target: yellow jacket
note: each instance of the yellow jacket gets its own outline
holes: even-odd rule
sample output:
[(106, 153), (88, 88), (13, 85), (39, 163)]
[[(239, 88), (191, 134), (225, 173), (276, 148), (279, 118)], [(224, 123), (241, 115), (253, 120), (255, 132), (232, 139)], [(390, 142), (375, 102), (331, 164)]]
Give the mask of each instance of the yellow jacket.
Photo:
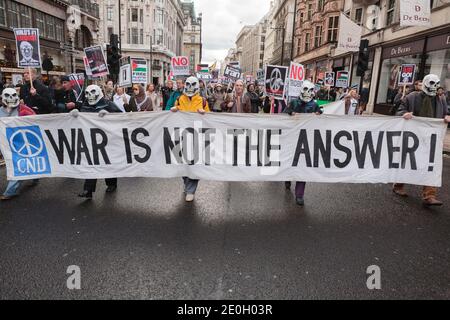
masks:
[(187, 96), (183, 94), (176, 100), (175, 105), (180, 111), (187, 112), (197, 112), (198, 109), (203, 109), (207, 112), (210, 112), (207, 100), (202, 98), (199, 94), (194, 95), (191, 100), (188, 96)]

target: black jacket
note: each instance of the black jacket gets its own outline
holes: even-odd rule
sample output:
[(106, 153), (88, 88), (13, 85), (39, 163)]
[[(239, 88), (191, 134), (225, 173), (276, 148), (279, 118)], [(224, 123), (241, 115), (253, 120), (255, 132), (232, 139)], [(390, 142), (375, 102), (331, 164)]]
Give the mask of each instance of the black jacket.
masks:
[(81, 112), (99, 113), (101, 110), (105, 110), (110, 113), (122, 112), (119, 108), (114, 102), (107, 100), (103, 98), (99, 100), (99, 102), (94, 106), (92, 106), (87, 103), (87, 101), (81, 106), (80, 111)]
[(26, 82), (21, 88), (20, 93), (20, 99), (23, 99), (24, 103), (29, 107), (34, 109), (37, 114), (48, 114), (53, 112), (54, 108), (51, 97), (49, 89), (41, 82), (37, 80), (33, 80), (33, 85), (37, 92), (35, 96), (30, 95), (30, 83)]

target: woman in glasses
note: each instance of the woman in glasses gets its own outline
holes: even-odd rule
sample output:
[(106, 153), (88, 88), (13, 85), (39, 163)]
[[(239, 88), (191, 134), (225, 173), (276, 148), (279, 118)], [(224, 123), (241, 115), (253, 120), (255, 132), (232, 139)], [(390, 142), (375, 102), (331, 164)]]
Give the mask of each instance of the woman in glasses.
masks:
[(151, 99), (146, 95), (145, 90), (143, 86), (138, 84), (134, 84), (133, 87), (133, 94), (128, 104), (124, 104), (125, 111), (128, 112), (153, 111), (153, 105)]

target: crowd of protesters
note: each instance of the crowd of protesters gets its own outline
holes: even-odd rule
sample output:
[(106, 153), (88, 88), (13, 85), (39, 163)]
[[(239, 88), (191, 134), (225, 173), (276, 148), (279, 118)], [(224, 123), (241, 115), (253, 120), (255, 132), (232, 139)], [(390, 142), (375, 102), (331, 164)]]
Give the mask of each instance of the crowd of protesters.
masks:
[[(244, 80), (238, 80), (234, 83), (221, 83), (212, 81), (206, 84), (200, 79), (198, 92), (193, 96), (186, 95), (184, 90), (185, 79), (179, 78), (175, 81), (169, 80), (162, 86), (149, 84), (145, 87), (141, 84), (135, 84), (130, 88), (120, 87), (110, 80), (98, 85), (103, 92), (102, 102), (107, 112), (120, 112), (179, 111), (204, 113), (209, 111), (219, 113), (261, 113), (278, 114), (283, 113), (291, 115), (302, 113), (322, 114), (322, 110), (313, 98), (307, 100), (298, 98), (288, 100), (275, 98), (265, 94), (264, 87), (255, 82), (245, 84)], [(76, 110), (83, 112), (99, 112), (88, 105), (84, 98), (84, 91), (78, 94), (68, 76), (54, 77), (48, 84), (44, 84), (39, 78), (35, 69), (29, 69), (24, 74), (24, 83), (19, 83), (16, 87), (7, 82), (1, 89), (14, 87), (20, 98), (20, 105), (31, 111), (23, 115), (35, 114), (66, 113)], [(357, 89), (347, 88), (326, 89), (323, 85), (314, 93), (316, 100), (339, 101), (345, 101), (345, 114), (351, 116), (361, 115), (365, 110), (367, 102), (367, 92), (358, 93)], [(421, 93), (421, 84), (418, 80), (413, 88), (401, 88), (393, 100), (392, 114), (403, 116), (406, 120), (411, 118), (411, 108), (407, 106), (409, 100), (418, 98), (411, 93)], [(186, 201), (193, 201), (193, 196), (197, 187), (198, 181), (184, 177), (186, 197)], [(6, 190), (0, 200), (8, 200), (17, 195), (21, 183), (10, 181)], [(448, 123), (448, 97), (443, 88), (439, 88), (435, 97), (445, 110), (444, 117)], [(80, 197), (91, 198), (96, 186), (96, 179), (87, 179)], [(436, 198), (436, 189), (427, 186), (424, 190), (424, 200), (431, 199), (428, 204), (433, 205), (442, 205)], [(304, 205), (305, 182), (297, 182), (295, 190), (297, 204)], [(107, 192), (114, 192), (117, 188), (117, 179), (107, 179)], [(393, 191), (400, 196), (406, 196), (403, 184), (395, 184)], [(287, 189), (291, 189), (291, 183), (286, 181), (285, 185)]]

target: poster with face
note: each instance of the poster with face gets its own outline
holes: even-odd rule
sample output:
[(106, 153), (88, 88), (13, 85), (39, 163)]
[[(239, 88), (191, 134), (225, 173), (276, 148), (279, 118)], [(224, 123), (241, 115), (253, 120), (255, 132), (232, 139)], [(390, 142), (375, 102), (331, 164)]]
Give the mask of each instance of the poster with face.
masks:
[(96, 78), (97, 77), (101, 77), (109, 74), (109, 72), (105, 57), (103, 53), (103, 51), (102, 46), (98, 45), (98, 46), (89, 47), (84, 49), (88, 64), (92, 73), (92, 77)]
[(41, 67), (40, 49), (39, 40), (39, 29), (35, 28), (14, 28), (14, 32), (16, 40), (18, 64), (18, 66), (22, 68), (37, 67)]
[(285, 92), (287, 84), (288, 67), (280, 66), (267, 65), (265, 73), (265, 90), (268, 96), (273, 96), (277, 99), (283, 99)]

